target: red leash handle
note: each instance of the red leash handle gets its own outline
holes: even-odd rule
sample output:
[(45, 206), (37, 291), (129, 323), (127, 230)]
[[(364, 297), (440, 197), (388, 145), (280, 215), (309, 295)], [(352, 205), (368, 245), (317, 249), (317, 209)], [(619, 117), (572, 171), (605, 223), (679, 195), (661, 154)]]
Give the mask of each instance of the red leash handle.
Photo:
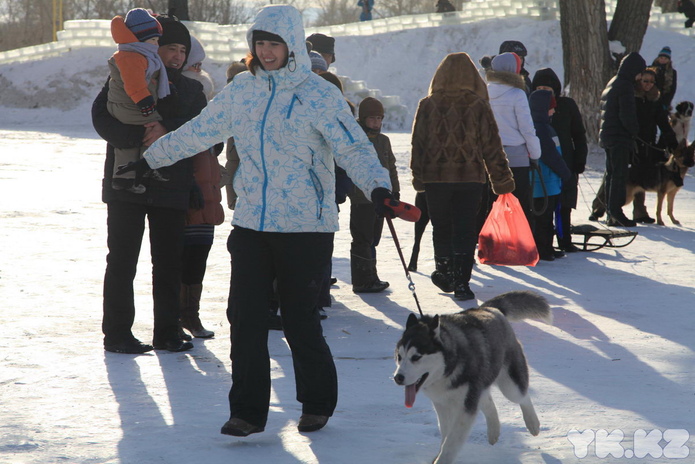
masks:
[(420, 219), (421, 215), (421, 210), (415, 206), (398, 200), (385, 199), (384, 204), (394, 211), (395, 216), (403, 220), (410, 222), (416, 222)]

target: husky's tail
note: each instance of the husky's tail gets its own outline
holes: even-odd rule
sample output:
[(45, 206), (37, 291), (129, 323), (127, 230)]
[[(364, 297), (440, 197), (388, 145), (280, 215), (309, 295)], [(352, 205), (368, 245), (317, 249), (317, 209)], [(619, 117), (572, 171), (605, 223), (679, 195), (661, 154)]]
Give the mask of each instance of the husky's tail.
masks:
[(530, 291), (512, 291), (497, 296), (483, 303), (480, 307), (496, 308), (501, 312), (511, 321), (517, 321), (528, 318), (535, 319), (539, 319), (551, 324), (553, 319), (548, 302), (545, 298), (538, 294)]

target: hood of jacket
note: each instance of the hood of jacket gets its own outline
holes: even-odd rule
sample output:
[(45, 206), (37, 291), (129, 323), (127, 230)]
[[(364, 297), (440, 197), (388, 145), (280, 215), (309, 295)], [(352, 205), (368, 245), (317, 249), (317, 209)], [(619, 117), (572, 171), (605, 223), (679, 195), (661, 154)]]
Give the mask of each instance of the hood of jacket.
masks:
[(649, 91), (645, 92), (642, 86), (641, 82), (637, 81), (635, 84), (635, 94), (636, 98), (643, 98), (651, 102), (655, 102), (659, 100), (661, 94), (656, 85), (652, 85), (651, 89)]
[(538, 86), (547, 86), (552, 88), (556, 98), (560, 96), (562, 91), (561, 83), (556, 73), (550, 68), (542, 68), (537, 71), (534, 76), (532, 82), (532, 90), (536, 90)]
[(124, 18), (120, 16), (115, 16), (111, 22), (111, 34), (114, 41), (118, 44), (137, 43), (139, 41), (133, 32), (126, 26)]
[(510, 89), (517, 88), (525, 91), (526, 88), (524, 78), (519, 74), (511, 72), (501, 71), (495, 71), (491, 69), (486, 72), (486, 76), (488, 83), (494, 85), (488, 85), (488, 90), (490, 99), (494, 99), (499, 97), (510, 90)]
[(311, 73), (311, 62), (307, 51), (302, 16), (297, 9), (289, 5), (270, 5), (261, 9), (247, 32), (247, 41), (250, 51), (255, 51), (252, 39), (253, 31), (260, 30), (276, 34), (284, 40), (288, 48), (288, 61), (286, 66), (274, 71), (266, 71), (259, 67), (256, 74), (262, 77), (278, 76), (282, 79), (276, 79), (276, 84), (280, 86), (294, 87), (306, 79)]
[(537, 90), (532, 92), (529, 98), (529, 106), (534, 123), (543, 123), (550, 124), (550, 118), (549, 114), (550, 102), (553, 95), (551, 91), (547, 90)]
[(489, 100), (487, 88), (476, 67), (468, 54), (464, 52), (448, 54), (439, 65), (432, 79), (430, 86), (429, 94), (440, 93), (451, 94), (460, 93), (464, 91), (469, 91), (474, 93), (482, 99)]
[(628, 80), (632, 82), (637, 74), (641, 73), (646, 68), (646, 63), (639, 53), (635, 52), (631, 52), (623, 58), (619, 66), (617, 74), (618, 78)]

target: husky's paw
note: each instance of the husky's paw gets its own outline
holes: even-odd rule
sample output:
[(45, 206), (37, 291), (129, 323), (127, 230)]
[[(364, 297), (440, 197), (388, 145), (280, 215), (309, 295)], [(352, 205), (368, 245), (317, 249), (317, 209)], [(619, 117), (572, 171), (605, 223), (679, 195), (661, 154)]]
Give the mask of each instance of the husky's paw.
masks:
[(535, 415), (534, 413), (533, 417), (524, 417), (525, 422), (526, 426), (529, 431), (533, 436), (537, 436), (539, 434), (540, 430), (540, 424), (539, 419)]
[(527, 403), (523, 403), (519, 406), (521, 406), (523, 416), (525, 424), (530, 433), (534, 436), (538, 435), (540, 431), (540, 422), (533, 406), (530, 401)]
[(494, 445), (498, 441), (500, 434), (501, 429), (500, 422), (488, 419), (487, 422), (487, 435), (488, 441), (490, 445)]

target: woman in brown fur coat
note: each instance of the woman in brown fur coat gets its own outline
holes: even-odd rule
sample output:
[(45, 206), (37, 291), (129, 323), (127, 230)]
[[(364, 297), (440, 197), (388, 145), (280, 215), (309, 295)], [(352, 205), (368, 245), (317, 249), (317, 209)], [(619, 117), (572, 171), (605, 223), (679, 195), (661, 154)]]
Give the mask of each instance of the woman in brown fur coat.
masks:
[(513, 192), (515, 184), (498, 132), (494, 116), (490, 107), (486, 85), (467, 53), (454, 53), (446, 56), (437, 68), (431, 83), (428, 96), (420, 100), (413, 127), (411, 165), (414, 189), (426, 192), (428, 208), (432, 224), (436, 269), (432, 274), (432, 281), (444, 292), (455, 291), (455, 297), (460, 300), (475, 299), (469, 283), (474, 263), (474, 254), (477, 241), (476, 217), (487, 175), (496, 194)]

